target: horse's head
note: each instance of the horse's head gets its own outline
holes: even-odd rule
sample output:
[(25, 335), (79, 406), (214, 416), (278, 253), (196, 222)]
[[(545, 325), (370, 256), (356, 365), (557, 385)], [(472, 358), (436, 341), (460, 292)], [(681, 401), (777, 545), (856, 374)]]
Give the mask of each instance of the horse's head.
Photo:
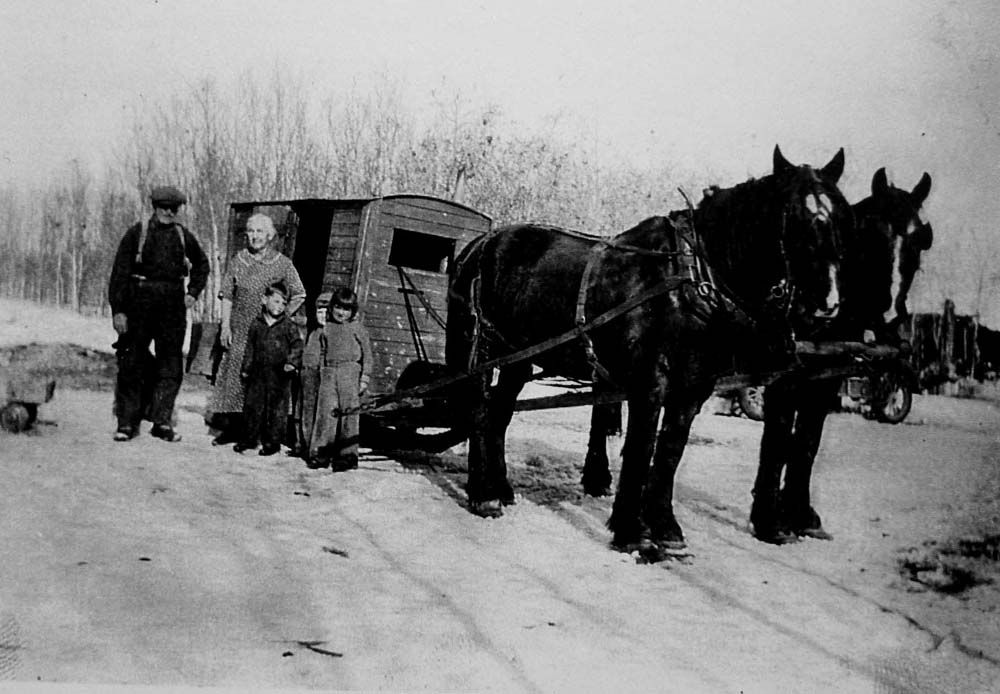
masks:
[(788, 351), (793, 336), (809, 337), (834, 321), (842, 306), (841, 272), (845, 251), (855, 232), (852, 210), (836, 185), (843, 171), (844, 154), (842, 149), (822, 168), (789, 164), (776, 146), (773, 174), (728, 188), (710, 188), (694, 212), (694, 227), (701, 237), (714, 278), (739, 309), (737, 322), (763, 337), (766, 349), (779, 348)]
[(858, 312), (866, 316), (866, 327), (881, 327), (880, 323), (895, 329), (908, 316), (907, 297), (915, 275), (920, 266), (920, 254), (931, 247), (933, 240), (932, 226), (922, 217), (922, 206), (930, 191), (932, 178), (925, 172), (912, 191), (903, 190), (889, 183), (885, 169), (881, 168), (873, 176), (870, 196), (854, 206), (858, 229), (858, 254), (851, 282), (857, 286), (851, 293), (859, 298), (851, 300), (859, 305)]
[(835, 318), (840, 310), (842, 298), (841, 271), (846, 250), (854, 233), (853, 215), (849, 205), (836, 185), (844, 169), (844, 152), (841, 148), (822, 169), (789, 163), (776, 145), (774, 152), (773, 173), (769, 178), (778, 228), (774, 230), (785, 269), (788, 290), (787, 309), (791, 325), (796, 331), (807, 334)]

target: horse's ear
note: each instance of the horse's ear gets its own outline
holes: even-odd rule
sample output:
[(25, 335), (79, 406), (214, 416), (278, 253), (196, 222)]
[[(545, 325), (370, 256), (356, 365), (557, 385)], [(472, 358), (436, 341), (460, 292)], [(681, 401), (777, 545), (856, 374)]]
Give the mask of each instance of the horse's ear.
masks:
[(917, 203), (918, 204), (922, 204), (929, 194), (931, 186), (931, 178), (928, 173), (925, 172), (911, 193)]
[(827, 178), (834, 183), (838, 181), (842, 174), (844, 169), (845, 160), (844, 149), (841, 147), (828, 164), (821, 169), (822, 174)]
[(794, 165), (789, 162), (782, 154), (778, 145), (776, 144), (773, 155), (773, 173), (778, 174), (784, 171), (794, 168)]
[(883, 167), (875, 172), (872, 180), (871, 189), (873, 196), (882, 196), (888, 192), (889, 185), (885, 168)]

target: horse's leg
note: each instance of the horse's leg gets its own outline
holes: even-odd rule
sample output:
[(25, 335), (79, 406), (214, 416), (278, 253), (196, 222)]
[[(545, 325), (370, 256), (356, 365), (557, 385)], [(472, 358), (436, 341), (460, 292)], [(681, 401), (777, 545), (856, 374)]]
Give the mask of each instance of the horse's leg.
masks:
[(795, 541), (797, 537), (786, 527), (779, 511), (779, 489), (783, 467), (792, 453), (791, 449), (794, 445), (792, 433), (794, 423), (797, 394), (794, 384), (779, 381), (767, 386), (764, 395), (764, 428), (760, 444), (759, 465), (753, 491), (753, 501), (750, 517), (754, 536), (762, 541), (774, 544), (784, 544)]
[(506, 432), (512, 418), (517, 397), (531, 376), (531, 365), (527, 362), (521, 362), (501, 369), (497, 384), (491, 389), (489, 407), (491, 453), (487, 461), (486, 472), (486, 479), (490, 497), (498, 500), (501, 505), (514, 505), (514, 493), (509, 481), (507, 473), (505, 444)]
[(488, 466), (491, 452), (489, 442), (491, 437), (488, 395), (489, 382), (485, 376), (473, 376), (463, 385), (461, 402), (466, 409), (466, 415), (470, 421), (469, 430), (468, 477), (466, 489), (470, 512), (485, 517), (495, 517), (502, 514), (499, 503), (491, 503), (492, 498), (488, 478)]
[(820, 517), (811, 505), (810, 488), (812, 469), (821, 440), (825, 420), (839, 385), (835, 379), (810, 384), (801, 390), (798, 400), (798, 413), (795, 421), (793, 454), (789, 459), (785, 474), (784, 486), (780, 496), (780, 505), (785, 525), (798, 536), (806, 536), (822, 539), (833, 539), (823, 528)]
[(630, 552), (636, 550), (644, 554), (654, 547), (641, 516), (641, 505), (654, 445), (656, 425), (662, 403), (662, 389), (658, 392), (630, 397), (628, 401), (628, 418), (617, 491), (608, 525), (613, 534), (612, 544), (621, 551)]
[[(583, 469), (582, 482), (585, 493), (593, 497), (608, 496), (611, 492), (612, 477), (610, 472), (607, 451), (607, 438), (613, 433), (621, 430), (621, 403), (594, 404), (591, 411), (591, 423), (588, 442), (588, 447)], [(595, 384), (594, 394), (601, 393), (599, 387)]]
[(664, 401), (662, 423), (656, 442), (651, 474), (643, 495), (643, 519), (650, 532), (650, 536), (658, 551), (647, 558), (654, 561), (662, 559), (668, 555), (682, 552), (686, 547), (682, 530), (673, 512), (673, 495), (675, 474), (688, 440), (692, 423), (699, 410), (712, 391), (711, 386), (707, 388), (689, 389), (669, 393)]
[[(642, 527), (646, 529), (651, 544), (640, 551), (647, 561), (659, 561), (671, 554), (681, 553), (685, 549), (684, 534), (674, 514), (673, 504), (674, 492), (674, 478), (691, 430), (691, 425), (701, 406), (712, 392), (711, 388), (685, 391), (681, 393), (669, 393), (663, 403), (663, 419), (656, 440), (652, 469), (642, 491), (641, 508)], [(630, 418), (628, 430), (631, 434), (632, 423)]]

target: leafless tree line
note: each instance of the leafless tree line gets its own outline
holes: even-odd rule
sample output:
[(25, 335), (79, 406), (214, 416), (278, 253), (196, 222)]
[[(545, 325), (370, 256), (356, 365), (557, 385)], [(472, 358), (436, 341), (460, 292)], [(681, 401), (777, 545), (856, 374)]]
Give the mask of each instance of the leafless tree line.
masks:
[(196, 311), (205, 319), (217, 316), (216, 296), (221, 267), (227, 254), (225, 229), (229, 203), (236, 200), (318, 198), (367, 198), (393, 193), (418, 193), (458, 200), (493, 217), (499, 223), (528, 220), (542, 221), (596, 233), (617, 232), (644, 216), (678, 207), (677, 177), (666, 167), (658, 171), (600, 167), (586, 148), (561, 131), (559, 120), (531, 133), (517, 128), (494, 106), (475, 107), (460, 95), (431, 93), (424, 104), (409, 104), (398, 83), (385, 76), (341, 94), (318, 94), (302, 81), (277, 70), (263, 83), (247, 75), (226, 86), (206, 78), (163, 102), (135, 111), (105, 171), (95, 172), (75, 159), (44, 189), (0, 188), (0, 293), (88, 312), (106, 312), (106, 282), (117, 243), (129, 225), (149, 214), (146, 199), (151, 185), (173, 183), (189, 195), (184, 222), (199, 237), (212, 260), (212, 281)]
[[(432, 93), (415, 104), (391, 77), (384, 76), (340, 94), (324, 94), (278, 68), (264, 81), (246, 75), (225, 86), (205, 78), (165, 100), (135, 111), (105, 170), (96, 172), (74, 159), (45, 189), (0, 188), (0, 294), (63, 306), (87, 313), (106, 312), (106, 282), (117, 243), (127, 227), (148, 214), (146, 200), (150, 186), (168, 182), (180, 186), (190, 197), (184, 221), (202, 242), (212, 260), (212, 281), (195, 311), (201, 319), (217, 318), (216, 293), (227, 249), (225, 232), (229, 203), (235, 200), (317, 198), (367, 198), (393, 193), (419, 193), (458, 200), (491, 216), (496, 222), (539, 221), (595, 233), (617, 233), (646, 216), (682, 207), (678, 185), (697, 199), (705, 181), (665, 165), (657, 170), (597, 162), (593, 149), (578, 141), (557, 119), (531, 130), (516, 127), (495, 105), (475, 106), (459, 94)], [(947, 299), (960, 292), (976, 304), (961, 309), (977, 313), (997, 297), (996, 246), (976, 236), (973, 252), (934, 252), (924, 268), (924, 290)]]

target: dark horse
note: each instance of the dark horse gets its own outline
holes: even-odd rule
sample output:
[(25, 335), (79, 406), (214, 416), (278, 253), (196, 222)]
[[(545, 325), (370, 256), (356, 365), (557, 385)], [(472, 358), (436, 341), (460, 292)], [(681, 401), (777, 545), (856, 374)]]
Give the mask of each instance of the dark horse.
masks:
[[(499, 229), (470, 243), (456, 261), (451, 280), (446, 344), (448, 367), (472, 374), (463, 383), (461, 404), (470, 432), (467, 493), (471, 512), (484, 516), (501, 516), (503, 505), (515, 501), (505, 463), (505, 435), (518, 393), (532, 374), (533, 363), (549, 373), (585, 380), (595, 377), (595, 392), (619, 390), (629, 404), (620, 483), (609, 522), (615, 547), (654, 559), (684, 548), (684, 536), (672, 512), (673, 480), (694, 417), (713, 390), (717, 375), (731, 367), (735, 343), (752, 368), (771, 368), (792, 358), (792, 329), (808, 329), (829, 319), (838, 309), (842, 230), (851, 228), (850, 208), (835, 185), (843, 169), (842, 149), (823, 169), (790, 165), (776, 147), (773, 174), (710, 194), (694, 212), (694, 234), (670, 218), (653, 217), (606, 242), (544, 226), (520, 225)], [(573, 332), (580, 323), (610, 321), (528, 358), (504, 363), (503, 357)], [(478, 365), (500, 359), (498, 368), (485, 370)]]
[[(931, 190), (931, 178), (926, 172), (911, 192), (889, 185), (884, 168), (878, 170), (872, 179), (872, 195), (853, 206), (857, 230), (856, 243), (849, 248), (842, 277), (845, 299), (842, 313), (820, 338), (837, 340), (870, 341), (900, 345), (899, 330), (907, 316), (906, 298), (919, 265), (921, 252), (930, 248), (933, 240), (932, 227), (921, 219), (921, 206)], [(789, 376), (767, 386), (764, 397), (764, 423), (758, 472), (754, 487), (751, 520), (757, 539), (781, 545), (803, 536), (829, 539), (810, 500), (811, 474), (827, 414), (837, 394), (839, 379), (813, 380)], [(785, 479), (779, 493), (783, 470)]]

